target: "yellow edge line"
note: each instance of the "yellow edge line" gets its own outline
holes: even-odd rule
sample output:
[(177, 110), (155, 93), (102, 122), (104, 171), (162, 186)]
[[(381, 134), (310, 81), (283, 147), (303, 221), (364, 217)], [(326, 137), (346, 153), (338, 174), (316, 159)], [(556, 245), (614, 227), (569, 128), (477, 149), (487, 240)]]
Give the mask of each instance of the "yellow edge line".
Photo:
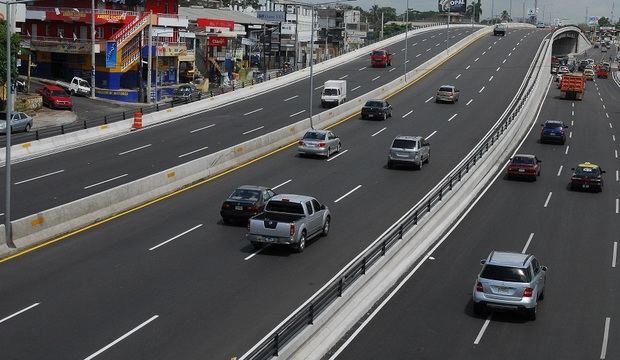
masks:
[[(4, 258), (0, 259), (0, 263), (3, 263), (41, 248), (55, 243), (116, 219), (157, 203), (166, 199), (210, 182), (245, 167), (297, 144), (297, 140), (246, 162), (214, 175), (208, 178), (152, 200), (109, 217), (65, 234), (53, 239), (29, 248)], [(387, 99), (392, 97), (421, 80), (437, 68), (442, 65), (474, 42), (480, 39), (485, 34), (481, 34), (478, 38), (473, 39), (461, 49), (457, 50), (447, 58), (438, 64), (432, 67), (417, 79), (405, 85), (400, 89), (386, 97)], [(361, 113), (359, 111), (333, 124), (326, 127), (326, 129), (331, 129), (357, 116)]]

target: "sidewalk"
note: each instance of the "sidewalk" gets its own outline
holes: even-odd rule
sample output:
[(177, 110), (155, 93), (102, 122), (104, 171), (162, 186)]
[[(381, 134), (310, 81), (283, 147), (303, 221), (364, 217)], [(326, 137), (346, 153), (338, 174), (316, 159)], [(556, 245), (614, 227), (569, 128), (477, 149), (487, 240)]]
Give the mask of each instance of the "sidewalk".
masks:
[(63, 125), (75, 122), (77, 120), (77, 116), (74, 112), (67, 110), (56, 110), (50, 109), (46, 107), (42, 107), (41, 109), (37, 111), (35, 116), (33, 116), (33, 125), (32, 130), (38, 130), (51, 127)]

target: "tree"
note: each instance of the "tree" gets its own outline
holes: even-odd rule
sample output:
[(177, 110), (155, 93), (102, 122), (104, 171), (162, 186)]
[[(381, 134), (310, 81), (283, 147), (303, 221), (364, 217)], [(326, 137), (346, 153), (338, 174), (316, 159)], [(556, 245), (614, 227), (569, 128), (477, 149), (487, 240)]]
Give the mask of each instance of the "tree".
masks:
[[(7, 25), (6, 21), (0, 21), (0, 39), (3, 39), (2, 44), (0, 47), (0, 86), (4, 86), (6, 82), (7, 60), (6, 48), (5, 44), (5, 40), (7, 36)], [(18, 53), (20, 49), (20, 34), (12, 34), (11, 39), (11, 75), (12, 79), (16, 79), (18, 75), (17, 65), (17, 61)]]
[(512, 21), (512, 20), (508, 12), (509, 11), (503, 10), (500, 16), (501, 21), (509, 22)]
[(598, 25), (608, 27), (606, 26), (611, 26), (611, 23), (609, 19), (605, 17), (601, 17), (598, 21)]
[(479, 0), (475, 3), (469, 4), (466, 9), (466, 15), (470, 17), (471, 17), (473, 13), (474, 21), (479, 23), (482, 12), (481, 4), (481, 0)]

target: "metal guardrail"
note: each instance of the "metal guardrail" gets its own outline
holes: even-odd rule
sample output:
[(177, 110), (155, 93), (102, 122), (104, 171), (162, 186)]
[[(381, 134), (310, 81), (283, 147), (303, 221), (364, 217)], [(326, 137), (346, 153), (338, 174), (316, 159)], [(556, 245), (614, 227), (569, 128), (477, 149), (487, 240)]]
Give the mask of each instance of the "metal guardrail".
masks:
[[(134, 112), (139, 112), (147, 114), (172, 108), (179, 105), (188, 103), (191, 101), (169, 101), (171, 100), (155, 104), (147, 105), (131, 110), (108, 114), (91, 119), (80, 120), (74, 123), (57, 126), (49, 127), (24, 133), (12, 133), (12, 144), (15, 145), (50, 137), (99, 126), (132, 118)], [(211, 90), (207, 93), (202, 93), (200, 99), (202, 99), (216, 96), (242, 88), (283, 76), (288, 74), (292, 71), (274, 69), (268, 73), (266, 79), (262, 80), (256, 80), (252, 79), (243, 81), (233, 80), (228, 87), (218, 87)], [(441, 23), (434, 23), (414, 28), (425, 28), (433, 26), (441, 25)], [(6, 143), (3, 135), (0, 139), (0, 147), (4, 147)], [(371, 42), (366, 45), (371, 45), (375, 42)]]
[(399, 241), (407, 231), (417, 225), (419, 221), (431, 211), (435, 205), (442, 201), (443, 197), (469, 172), (500, 137), (520, 112), (533, 90), (535, 82), (543, 67), (544, 61), (541, 57), (546, 53), (543, 41), (540, 46), (537, 54), (527, 74), (520, 91), (503, 116), (462, 162), (459, 167), (455, 169), (438, 184), (433, 192), (429, 194), (398, 223), (347, 267), (342, 270), (337, 277), (325, 286), (300, 308), (257, 344), (240, 359), (245, 360), (269, 359), (273, 356), (277, 356), (280, 350), (292, 339), (310, 324), (334, 301), (341, 296), (355, 281), (361, 277)]

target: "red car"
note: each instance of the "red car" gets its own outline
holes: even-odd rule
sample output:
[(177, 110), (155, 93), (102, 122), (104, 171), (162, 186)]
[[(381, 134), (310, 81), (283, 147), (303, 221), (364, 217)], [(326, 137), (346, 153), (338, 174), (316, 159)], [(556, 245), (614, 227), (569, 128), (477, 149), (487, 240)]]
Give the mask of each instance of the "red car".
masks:
[(394, 54), (388, 52), (390, 51), (383, 49), (377, 49), (379, 50), (374, 50), (371, 54), (371, 63), (372, 67), (384, 67), (391, 66), (391, 61)]
[(513, 157), (508, 165), (507, 170), (507, 174), (508, 178), (524, 178), (529, 179), (535, 181), (540, 174), (541, 168), (541, 162), (535, 155), (523, 154), (518, 154)]
[(66, 92), (63, 88), (53, 85), (46, 85), (38, 91), (42, 96), (43, 104), (46, 105), (52, 109), (67, 109), (71, 110), (73, 106), (72, 99)]

